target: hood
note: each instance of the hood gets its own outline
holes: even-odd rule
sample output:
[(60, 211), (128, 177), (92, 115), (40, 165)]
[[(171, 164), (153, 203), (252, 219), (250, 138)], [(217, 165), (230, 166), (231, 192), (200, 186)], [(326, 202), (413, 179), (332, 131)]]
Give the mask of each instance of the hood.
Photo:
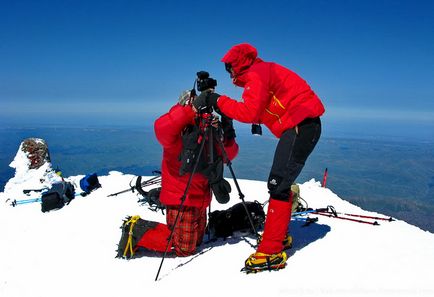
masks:
[(230, 63), (233, 69), (234, 73), (234, 78), (240, 75), (250, 67), (253, 63), (257, 57), (257, 52), (256, 48), (251, 45), (247, 43), (243, 43), (234, 46), (225, 54), (221, 61), (224, 63)]

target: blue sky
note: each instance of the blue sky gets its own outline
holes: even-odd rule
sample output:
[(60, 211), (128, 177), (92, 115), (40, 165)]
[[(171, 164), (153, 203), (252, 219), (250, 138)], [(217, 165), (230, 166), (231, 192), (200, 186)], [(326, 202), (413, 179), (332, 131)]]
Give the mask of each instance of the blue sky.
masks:
[(182, 90), (191, 88), (197, 70), (208, 70), (218, 81), (218, 92), (239, 98), (241, 90), (232, 85), (220, 59), (231, 46), (243, 42), (248, 42), (255, 46), (264, 60), (278, 62), (293, 70), (306, 79), (326, 105), (328, 118), (376, 119), (434, 122), (434, 1), (301, 1), (163, 1), (36, 1), (2, 0), (0, 6), (0, 115), (17, 119), (36, 113), (67, 114), (71, 113), (117, 115), (162, 113), (174, 102)]

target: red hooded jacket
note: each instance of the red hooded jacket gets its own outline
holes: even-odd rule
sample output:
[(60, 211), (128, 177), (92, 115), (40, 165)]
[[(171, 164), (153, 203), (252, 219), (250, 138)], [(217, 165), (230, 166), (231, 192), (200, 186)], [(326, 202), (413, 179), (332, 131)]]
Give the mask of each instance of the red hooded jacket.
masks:
[(285, 130), (294, 127), (306, 118), (314, 118), (322, 115), (325, 110), (323, 105), (318, 97), (304, 80), (295, 73), (288, 69), (278, 64), (270, 62), (266, 62), (257, 57), (257, 50), (252, 46), (246, 43), (237, 45), (231, 48), (222, 59), (222, 62), (231, 64), (233, 71), (233, 83), (238, 86), (243, 87), (244, 91), (242, 95), (243, 102), (239, 102), (227, 96), (223, 95), (218, 99), (218, 108), (227, 116), (238, 121), (248, 123), (258, 123), (266, 125), (274, 135), (279, 138)]
[[(154, 129), (157, 139), (163, 148), (162, 168), (162, 189), (160, 195), (160, 201), (166, 205), (180, 205), (190, 174), (190, 173), (180, 176), (179, 171), (181, 164), (179, 157), (183, 147), (182, 140), (182, 132), (186, 126), (195, 124), (194, 120), (196, 115), (190, 106), (183, 106), (176, 104), (168, 112), (157, 119), (154, 124)], [(201, 172), (194, 175), (183, 206), (201, 207), (209, 207), (211, 200), (211, 193), (209, 184), (207, 179)], [(238, 145), (233, 138), (223, 142), (228, 158), (232, 160), (238, 154)]]

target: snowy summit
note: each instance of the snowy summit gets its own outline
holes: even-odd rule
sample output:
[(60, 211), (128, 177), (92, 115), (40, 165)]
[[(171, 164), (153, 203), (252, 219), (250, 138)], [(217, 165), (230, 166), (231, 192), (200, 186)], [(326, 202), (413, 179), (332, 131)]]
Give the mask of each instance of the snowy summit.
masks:
[[(162, 258), (156, 255), (139, 257), (129, 260), (115, 258), (121, 231), (120, 227), (126, 216), (137, 215), (144, 219), (165, 223), (165, 216), (137, 203), (138, 197), (136, 192), (129, 192), (115, 196), (107, 197), (113, 193), (129, 188), (129, 183), (134, 176), (115, 171), (99, 178), (102, 187), (84, 197), (78, 196), (68, 205), (59, 210), (43, 213), (39, 202), (11, 206), (11, 202), (40, 197), (40, 192), (31, 192), (26, 195), (23, 190), (44, 188), (59, 180), (49, 162), (37, 169), (28, 169), (25, 155), (20, 149), (10, 166), (16, 169), (16, 175), (9, 180), (0, 196), (0, 232), (2, 239), (0, 250), (0, 297), (99, 296), (346, 296), (434, 296), (434, 286), (431, 273), (434, 266), (434, 234), (422, 230), (403, 221), (391, 221), (375, 219), (365, 217), (388, 218), (384, 215), (366, 211), (340, 198), (329, 189), (321, 187), (319, 182), (312, 180), (300, 184), (301, 195), (311, 209), (322, 208), (331, 205), (341, 214), (357, 214), (366, 218), (346, 216), (349, 220), (309, 213), (310, 218), (318, 218), (317, 222), (304, 226), (304, 222), (295, 217), (291, 221), (290, 232), (293, 237), (293, 246), (288, 252), (287, 267), (281, 270), (247, 275), (240, 272), (245, 260), (254, 250), (255, 238), (248, 234), (237, 234), (232, 237), (202, 244), (197, 255), (183, 258), (167, 257), (164, 261), (158, 280), (154, 280)], [(266, 183), (261, 181), (238, 180), (246, 201), (257, 200), (262, 203), (268, 198)], [(212, 201), (211, 210), (226, 209), (240, 201), (233, 179), (229, 180), (233, 189), (230, 202), (224, 206)], [(74, 184), (79, 193), (78, 183), (84, 175), (64, 178)], [(353, 221), (360, 220), (371, 222), (377, 221), (379, 226)]]

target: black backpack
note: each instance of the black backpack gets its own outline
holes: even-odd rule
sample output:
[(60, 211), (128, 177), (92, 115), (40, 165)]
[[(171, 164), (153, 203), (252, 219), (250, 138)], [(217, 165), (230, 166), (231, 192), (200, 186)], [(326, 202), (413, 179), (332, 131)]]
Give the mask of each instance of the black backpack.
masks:
[[(205, 140), (204, 148), (199, 161), (195, 173), (201, 173), (206, 176), (216, 199), (219, 203), (224, 204), (230, 200), (231, 185), (223, 178), (223, 163), (222, 156), (217, 155), (217, 147), (214, 147), (211, 151), (209, 148), (209, 140)], [(206, 137), (198, 125), (191, 125), (187, 127), (183, 133), (182, 138), (183, 147), (179, 157), (181, 164), (179, 171), (180, 176), (193, 172), (194, 166), (199, 155), (201, 144), (201, 139)], [(212, 127), (209, 129), (213, 129), (214, 136), (216, 136), (217, 130)], [(208, 161), (213, 160), (211, 164)]]
[[(221, 237), (225, 238), (233, 235), (237, 231), (246, 232), (253, 231), (248, 216), (242, 203), (238, 203), (226, 210), (218, 210), (214, 211), (209, 214), (209, 222), (207, 228), (213, 239)], [(256, 201), (252, 202), (245, 202), (247, 208), (251, 216), (254, 226), (256, 230), (263, 228), (265, 220), (265, 213), (263, 209), (263, 205)]]
[(41, 208), (42, 212), (45, 212), (53, 210), (60, 209), (65, 205), (69, 204), (75, 197), (75, 188), (70, 182), (62, 181), (63, 182), (54, 183), (50, 189), (46, 192), (42, 194), (41, 201)]

